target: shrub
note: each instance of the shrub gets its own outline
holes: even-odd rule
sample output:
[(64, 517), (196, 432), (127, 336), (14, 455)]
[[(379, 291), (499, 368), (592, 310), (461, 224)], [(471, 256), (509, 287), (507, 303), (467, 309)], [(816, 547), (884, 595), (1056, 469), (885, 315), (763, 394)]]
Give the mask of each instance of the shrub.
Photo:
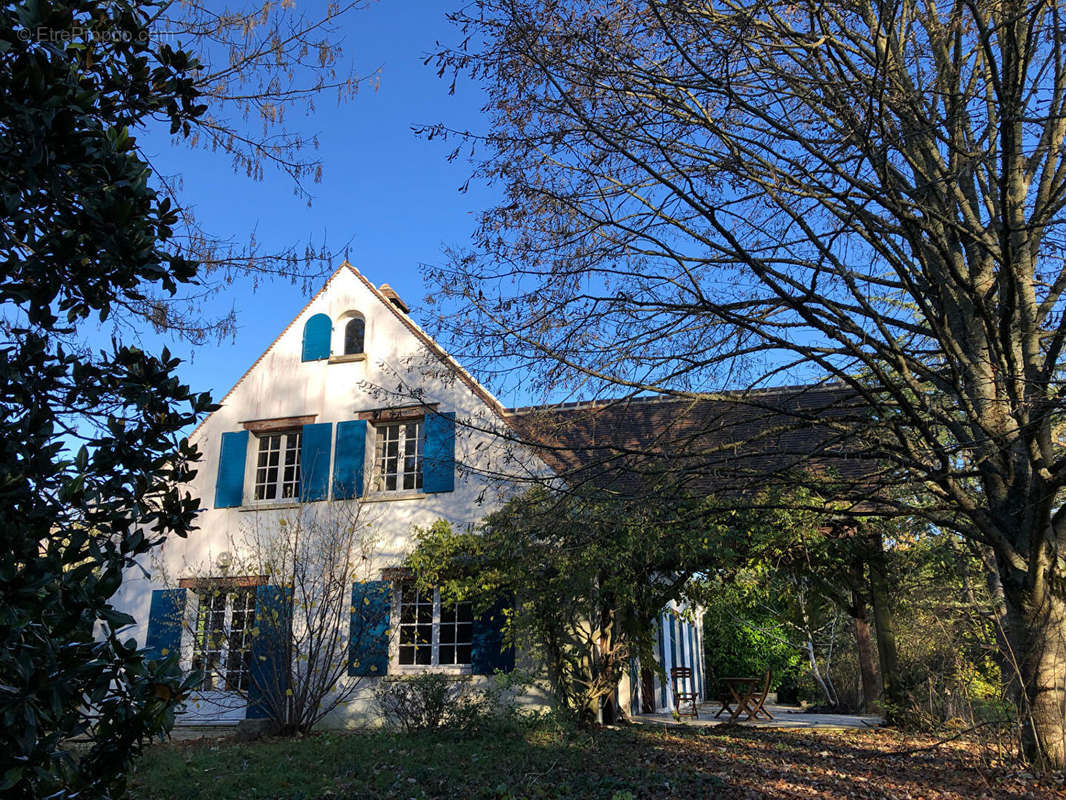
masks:
[(407, 731), (444, 728), (448, 707), (457, 701), (463, 690), (463, 685), (442, 674), (434, 673), (424, 673), (409, 677), (383, 680), (378, 686), (377, 697), (386, 721)]
[(387, 723), (409, 732), (420, 730), (449, 729), (471, 734), (482, 733), (489, 729), (509, 728), (517, 724), (522, 716), (514, 699), (524, 682), (524, 678), (498, 673), (489, 685), (475, 688), (468, 678), (428, 672), (407, 677), (381, 680), (377, 690), (377, 699)]

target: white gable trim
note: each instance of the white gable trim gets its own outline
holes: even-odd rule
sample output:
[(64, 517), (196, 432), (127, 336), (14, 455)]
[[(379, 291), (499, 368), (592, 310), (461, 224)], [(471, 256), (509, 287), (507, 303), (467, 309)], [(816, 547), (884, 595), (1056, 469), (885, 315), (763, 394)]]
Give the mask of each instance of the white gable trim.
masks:
[[(240, 386), (317, 299), (325, 292), (335, 278), (345, 270), (349, 270), (369, 291), (381, 303), (424, 345), (503, 421), (507, 422), (503, 405), (416, 323), (396, 306), (355, 267), (345, 260), (327, 279), (322, 286), (280, 332), (218, 402), (221, 407)], [(196, 437), (216, 412), (212, 412), (199, 423), (190, 435), (190, 440)]]

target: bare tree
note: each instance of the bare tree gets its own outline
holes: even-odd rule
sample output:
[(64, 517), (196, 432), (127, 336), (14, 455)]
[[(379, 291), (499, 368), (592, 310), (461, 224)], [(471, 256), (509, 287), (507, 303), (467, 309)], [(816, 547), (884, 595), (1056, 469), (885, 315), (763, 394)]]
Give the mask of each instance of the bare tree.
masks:
[(197, 611), (186, 615), (185, 622), (190, 632), (192, 668), (204, 673), (204, 688), (222, 690), (213, 702), (247, 704), (253, 714), (272, 720), (278, 733), (309, 732), (322, 718), (355, 698), (361, 690), (361, 678), (348, 675), (352, 659), (364, 644), (382, 635), (387, 623), (379, 605), (355, 603), (359, 585), (369, 581), (377, 541), (372, 522), (361, 511), (361, 503), (306, 503), (280, 515), (264, 515), (248, 523), (232, 541), (224, 559), (225, 575), (219, 578), (216, 567), (208, 573), (183, 581), (198, 593)]
[[(490, 131), (466, 134), (478, 176), (503, 184), (505, 200), (482, 216), (475, 247), (432, 272), (445, 300), (438, 331), (471, 365), (538, 367), (536, 388), (656, 392), (704, 399), (721, 387), (758, 387), (791, 380), (842, 382), (850, 405), (833, 418), (851, 452), (872, 460), (861, 492), (884, 489), (877, 511), (916, 514), (992, 549), (1003, 590), (1008, 641), (1021, 670), (1026, 750), (1047, 765), (1066, 765), (1066, 598), (1063, 593), (1066, 512), (1060, 500), (1066, 465), (1059, 438), (1066, 273), (1062, 256), (1066, 115), (1066, 62), (1058, 0), (824, 3), (759, 0), (600, 3), (480, 0), (453, 14), (464, 43), (437, 56), (441, 74), (468, 75), (486, 86)], [(733, 399), (758, 407), (758, 394)], [(431, 135), (462, 135), (434, 126)]]
[[(291, 121), (293, 113), (306, 120), (321, 102), (348, 102), (362, 87), (376, 84), (377, 72), (358, 73), (343, 47), (342, 25), (370, 3), (366, 0), (330, 1), (311, 11), (285, 0), (254, 4), (222, 5), (191, 0), (170, 0), (151, 10), (151, 36), (175, 47), (180, 44), (200, 61), (193, 82), (205, 112), (183, 128), (170, 126), (174, 144), (228, 155), (234, 172), (260, 182), (272, 170), (290, 178), (295, 195), (311, 203), (313, 185), (321, 180), (324, 171), (316, 135)], [(151, 292), (141, 303), (129, 306), (130, 315), (115, 321), (135, 326), (144, 323), (197, 343), (233, 334), (234, 313), (212, 318), (204, 315), (204, 300), (244, 277), (255, 287), (264, 281), (284, 279), (306, 290), (334, 268), (335, 256), (344, 243), (308, 242), (264, 247), (251, 232), (245, 236), (199, 219), (181, 174), (169, 174), (153, 167), (154, 178), (179, 214), (175, 247), (202, 266), (195, 288), (178, 294)], [(143, 149), (139, 153), (150, 166), (154, 161)]]

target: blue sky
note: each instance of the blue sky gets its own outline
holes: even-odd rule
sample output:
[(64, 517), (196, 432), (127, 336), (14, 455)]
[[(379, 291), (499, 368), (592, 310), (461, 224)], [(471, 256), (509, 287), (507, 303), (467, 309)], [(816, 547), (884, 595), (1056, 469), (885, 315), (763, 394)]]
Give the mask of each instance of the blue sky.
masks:
[[(423, 62), (437, 40), (455, 41), (458, 36), (444, 18), (445, 4), (386, 2), (350, 14), (343, 29), (344, 56), (364, 75), (380, 69), (378, 88), (363, 88), (355, 98), (338, 107), (333, 94), (320, 98), (314, 116), (289, 118), (290, 127), (318, 135), (324, 174), (321, 184), (312, 184), (313, 205), (294, 195), (289, 177), (268, 172), (260, 183), (234, 173), (226, 156), (173, 145), (166, 136), (142, 133), (138, 139), (160, 173), (182, 175), (185, 197), (207, 229), (219, 236), (245, 242), (253, 230), (263, 252), (308, 240), (341, 249), (350, 240), (349, 260), (376, 284), (390, 283), (411, 307), (417, 321), (426, 291), (418, 269), (421, 263), (440, 263), (444, 246), (468, 243), (478, 211), (493, 202), (488, 191), (473, 185), (467, 193), (458, 192), (470, 173), (467, 163), (445, 161), (451, 145), (417, 138), (410, 129), (417, 123), (444, 122), (454, 127), (479, 127), (480, 98), (476, 86), (459, 84), (455, 95), (448, 95), (449, 83)], [(236, 309), (238, 330), (235, 340), (197, 347), (151, 335), (142, 336), (143, 346), (154, 351), (165, 343), (185, 361), (179, 375), (194, 388), (222, 396), (313, 294), (283, 281), (254, 287), (246, 281), (236, 283), (212, 300), (207, 312)], [(92, 338), (110, 333), (106, 329), (91, 334)]]

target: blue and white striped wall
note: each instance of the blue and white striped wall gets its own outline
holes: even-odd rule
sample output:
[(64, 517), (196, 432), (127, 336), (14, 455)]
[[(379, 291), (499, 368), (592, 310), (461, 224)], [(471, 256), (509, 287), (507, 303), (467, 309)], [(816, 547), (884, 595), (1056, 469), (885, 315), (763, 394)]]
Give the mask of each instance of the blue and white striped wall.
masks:
[[(672, 602), (659, 616), (656, 626), (655, 658), (662, 665), (667, 678), (665, 682), (656, 674), (654, 681), (655, 687), (655, 713), (671, 713), (674, 709), (673, 692), (669, 677), (671, 669), (676, 666), (685, 666), (693, 668), (696, 690), (702, 698), (705, 692), (705, 681), (704, 646), (702, 626), (703, 611), (699, 610), (693, 614), (681, 612), (680, 607)], [(630, 706), (631, 714), (641, 713), (642, 701), (641, 695), (640, 664), (635, 658), (631, 664), (630, 684), (631, 688)]]

